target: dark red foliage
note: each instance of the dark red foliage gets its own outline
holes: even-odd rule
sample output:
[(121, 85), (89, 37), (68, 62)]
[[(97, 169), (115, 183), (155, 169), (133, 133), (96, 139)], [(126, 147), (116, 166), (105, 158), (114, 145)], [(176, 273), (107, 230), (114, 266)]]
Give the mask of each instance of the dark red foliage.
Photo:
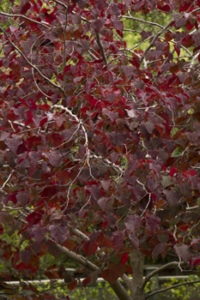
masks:
[[(44, 1), (48, 4), (44, 7), (42, 1), (21, 1), (19, 6), (12, 8), (20, 27), (11, 26), (1, 31), (2, 53), (0, 59), (0, 129), (0, 164), (1, 168), (0, 183), (1, 210), (0, 215), (1, 224), (0, 236), (4, 234), (6, 228), (11, 225), (29, 246), (25, 249), (17, 245), (4, 249), (4, 259), (12, 263), (16, 270), (15, 276), (37, 277), (41, 258), (48, 252), (57, 258), (65, 250), (87, 257), (93, 264), (102, 269), (98, 274), (112, 284), (128, 270), (130, 248), (139, 249), (143, 254), (156, 259), (160, 254), (164, 257), (172, 250), (180, 260), (190, 264), (192, 268), (199, 265), (199, 232), (200, 210), (199, 206), (200, 174), (200, 110), (199, 57), (200, 35), (197, 29), (200, 18), (200, 1), (157, 0), (93, 1), (77, 0), (70, 1)], [(141, 46), (129, 51), (124, 38), (124, 21), (129, 11), (137, 17), (137, 12), (147, 14), (151, 12), (171, 14), (171, 21), (151, 38), (151, 31), (140, 31), (142, 40), (149, 40), (149, 47), (144, 50)], [(76, 280), (67, 284), (70, 291), (78, 285)], [(87, 285), (91, 280), (89, 271), (83, 285)], [(96, 272), (94, 266), (89, 266), (90, 272)], [(6, 14), (0, 13), (3, 22)]]

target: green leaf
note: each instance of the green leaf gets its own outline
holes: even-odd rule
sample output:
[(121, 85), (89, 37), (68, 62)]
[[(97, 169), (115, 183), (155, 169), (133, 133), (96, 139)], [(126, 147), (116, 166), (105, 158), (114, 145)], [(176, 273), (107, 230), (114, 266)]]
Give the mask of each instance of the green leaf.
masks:
[(165, 188), (172, 184), (173, 182), (173, 181), (170, 176), (166, 175), (168, 176), (163, 175), (162, 178), (162, 186)]

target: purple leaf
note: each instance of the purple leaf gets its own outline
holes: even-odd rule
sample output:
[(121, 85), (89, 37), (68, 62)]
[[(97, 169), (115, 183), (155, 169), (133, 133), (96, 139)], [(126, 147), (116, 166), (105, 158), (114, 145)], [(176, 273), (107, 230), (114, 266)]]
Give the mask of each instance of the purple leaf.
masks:
[(63, 244), (67, 238), (69, 233), (69, 230), (66, 222), (62, 220), (58, 222), (57, 222), (52, 225), (49, 226), (49, 230), (51, 235), (54, 239), (56, 243)]
[(178, 255), (187, 263), (191, 257), (192, 255), (192, 253), (189, 248), (191, 247), (187, 245), (185, 245), (184, 244), (180, 246), (176, 245), (174, 247), (175, 251), (177, 254)]
[(40, 225), (36, 225), (32, 227), (29, 232), (30, 234), (33, 238), (37, 244), (40, 244), (43, 240), (47, 232), (47, 229), (43, 227), (38, 226)]
[(62, 156), (59, 151), (50, 151), (52, 152), (42, 153), (49, 159), (49, 163), (54, 167), (57, 167), (59, 164), (61, 160)]
[(30, 250), (26, 251), (28, 250), (24, 250), (20, 252), (20, 256), (19, 254), (21, 260), (26, 264), (28, 264), (29, 261), (31, 256), (31, 251)]
[(98, 202), (98, 203), (102, 210), (105, 210), (107, 204), (109, 200), (110, 199), (108, 199), (104, 197), (103, 197), (99, 199)]
[(137, 230), (141, 225), (142, 218), (140, 216), (134, 215), (131, 215), (127, 216), (125, 223), (125, 225), (128, 231), (133, 232), (137, 231)]
[(95, 30), (99, 32), (101, 28), (102, 28), (106, 21), (105, 19), (96, 19), (98, 20), (94, 20), (92, 23), (93, 26)]
[(28, 202), (29, 197), (29, 193), (28, 193), (21, 191), (17, 193), (16, 197), (19, 205), (21, 206), (25, 206)]
[(145, 123), (145, 126), (148, 132), (151, 134), (155, 126), (154, 125), (151, 121), (149, 121)]
[(145, 218), (146, 222), (146, 226), (147, 228), (150, 232), (150, 234), (155, 234), (156, 230), (157, 231), (160, 221), (161, 220), (157, 217), (152, 215), (150, 215)]
[(180, 197), (179, 192), (175, 190), (173, 190), (167, 191), (169, 190), (163, 192), (166, 196), (167, 200), (169, 204), (169, 205), (173, 207), (178, 205), (179, 203)]
[(123, 246), (123, 242), (125, 238), (125, 236), (123, 232), (121, 231), (115, 231), (112, 235), (112, 241), (115, 248), (119, 251), (120, 251)]
[(107, 220), (111, 228), (114, 228), (117, 220), (114, 214), (112, 213), (107, 213), (106, 218), (107, 216)]
[(125, 133), (122, 133), (114, 132), (110, 134), (109, 133), (111, 141), (113, 145), (117, 147), (120, 146), (126, 142), (127, 137)]
[(200, 34), (197, 30), (192, 36), (193, 40), (194, 39), (196, 46), (200, 46)]
[(154, 249), (152, 253), (152, 257), (154, 261), (155, 260), (159, 254), (163, 251), (164, 251), (165, 247), (165, 244), (163, 243), (161, 243), (157, 245)]
[[(132, 118), (136, 118), (137, 116), (136, 110), (132, 109), (130, 110), (126, 109), (128, 116)], [(134, 136), (135, 133), (130, 134), (133, 136)], [(124, 74), (125, 72), (123, 68)], [(125, 74), (128, 76), (131, 76), (129, 75)]]
[(34, 169), (37, 165), (37, 164), (41, 157), (41, 152), (31, 151), (30, 151), (28, 155), (30, 159), (31, 165)]
[(123, 31), (124, 27), (124, 25), (122, 21), (120, 20), (112, 20), (112, 23), (115, 29), (121, 31)]
[(149, 31), (147, 32), (143, 30), (140, 32), (140, 34), (142, 38), (142, 40), (144, 40), (153, 34), (152, 33), (152, 32)]
[(108, 191), (110, 184), (111, 180), (102, 180), (101, 183), (102, 186), (105, 191)]
[(22, 139), (18, 137), (14, 137), (10, 138), (6, 138), (4, 141), (5, 143), (8, 147), (13, 153), (16, 153), (19, 146), (20, 145), (23, 143)]
[(98, 201), (101, 197), (101, 191), (99, 187), (95, 185), (94, 185), (90, 187), (85, 187), (86, 190), (90, 191), (90, 192), (95, 200)]

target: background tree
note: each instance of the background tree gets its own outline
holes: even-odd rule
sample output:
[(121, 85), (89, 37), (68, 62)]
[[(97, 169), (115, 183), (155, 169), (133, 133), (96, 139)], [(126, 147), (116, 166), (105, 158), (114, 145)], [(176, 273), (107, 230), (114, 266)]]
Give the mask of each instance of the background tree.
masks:
[[(151, 294), (145, 295), (144, 288), (151, 278), (169, 265), (179, 266), (182, 270), (189, 262), (192, 269), (200, 263), (199, 248), (199, 185), (199, 137), (200, 133), (199, 64), (200, 35), (198, 31), (200, 1), (137, 1), (75, 0), (62, 2), (57, 0), (49, 1), (31, 0), (12, 3), (12, 12), (1, 11), (1, 37), (0, 80), (1, 84), (0, 107), (1, 128), (0, 145), (1, 241), (1, 260), (8, 272), (1, 275), (5, 279), (18, 278), (26, 280), (35, 278), (64, 279), (68, 288), (72, 290), (77, 286), (79, 274), (85, 273), (84, 286), (102, 276), (108, 282), (118, 298), (124, 300), (149, 298)], [(47, 297), (47, 292), (41, 294), (33, 285), (22, 283), (21, 289), (13, 290), (2, 283), (3, 294), (10, 294), (17, 299), (24, 297), (38, 299)], [(176, 254), (176, 259), (143, 278), (144, 257), (155, 259), (160, 255), (164, 258), (171, 253)], [(77, 265), (77, 272), (71, 277), (64, 268), (66, 261)], [(131, 34), (141, 38), (131, 50), (127, 45)], [(153, 22), (148, 19), (154, 12), (159, 16), (168, 15), (164, 19), (159, 17)], [(52, 262), (48, 260), (49, 266), (44, 268), (44, 261), (50, 254), (56, 258)]]

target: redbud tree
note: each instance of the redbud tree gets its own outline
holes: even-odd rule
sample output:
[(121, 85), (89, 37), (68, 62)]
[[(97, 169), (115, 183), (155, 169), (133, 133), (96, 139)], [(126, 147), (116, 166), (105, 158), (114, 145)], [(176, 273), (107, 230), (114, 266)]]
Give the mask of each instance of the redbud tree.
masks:
[[(120, 300), (142, 300), (153, 295), (144, 293), (145, 286), (152, 277), (168, 266), (177, 266), (182, 270), (188, 268), (195, 269), (200, 263), (200, 207), (199, 195), (200, 187), (200, 82), (199, 78), (200, 44), (199, 22), (200, 18), (200, 0), (178, 0), (36, 0), (15, 2), (11, 0), (10, 10), (0, 12), (1, 47), (0, 60), (0, 167), (0, 258), (3, 280), (20, 279), (64, 279), (69, 290), (75, 289), (79, 282), (75, 275), (70, 277), (65, 269), (66, 264), (60, 265), (60, 256), (78, 268), (76, 273), (84, 272), (83, 287), (101, 277), (106, 280)], [(47, 299), (49, 292), (39, 293), (33, 285), (23, 282), (20, 289), (11, 291), (2, 283), (4, 294), (13, 293), (12, 299)], [(165, 259), (170, 254), (175, 254), (174, 259), (143, 278), (144, 259)], [(55, 257), (54, 264), (42, 269), (42, 262), (48, 254)], [(149, 20), (148, 16), (156, 16), (160, 22)]]

